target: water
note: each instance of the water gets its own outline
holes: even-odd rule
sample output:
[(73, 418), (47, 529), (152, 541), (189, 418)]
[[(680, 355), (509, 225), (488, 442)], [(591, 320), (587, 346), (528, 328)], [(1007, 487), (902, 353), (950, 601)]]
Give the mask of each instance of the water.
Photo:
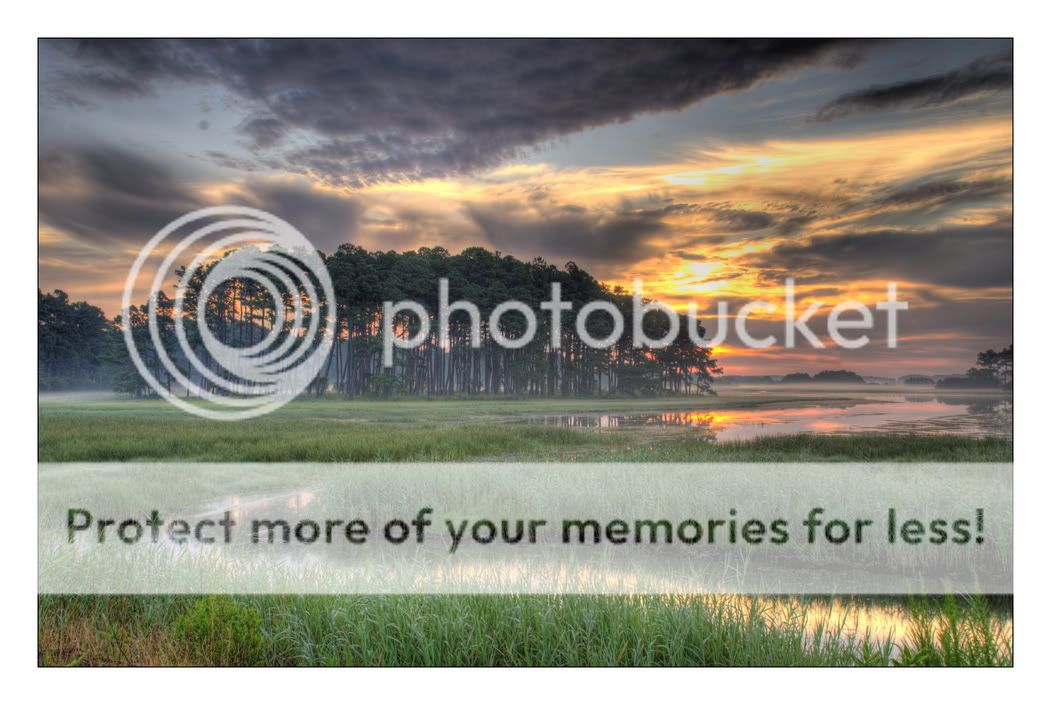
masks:
[[(892, 658), (900, 657), (903, 645), (912, 641), (917, 616), (906, 597), (894, 596), (848, 597), (822, 596), (677, 595), (669, 590), (668, 599), (700, 599), (730, 607), (742, 618), (753, 612), (774, 629), (802, 629), (803, 638), (819, 642), (838, 641), (853, 648), (861, 655), (862, 644), (886, 648)], [(237, 522), (246, 522), (249, 516), (264, 516), (284, 512), (309, 514), (324, 498), (324, 490), (317, 487), (304, 487), (272, 493), (227, 495), (207, 506), (201, 517), (228, 510)], [(867, 405), (861, 403), (844, 406), (816, 405), (800, 409), (764, 409), (759, 413), (828, 411), (834, 409), (845, 411), (867, 407), (869, 420), (883, 414), (882, 406), (903, 405), (892, 417), (901, 424), (916, 419), (930, 420), (932, 413), (962, 408), (965, 414), (978, 415), (1003, 412), (1003, 399), (964, 403), (962, 396), (947, 402), (924, 398), (901, 401), (884, 399)], [(1011, 602), (993, 597), (989, 622), (995, 650), (1006, 654), (1013, 639), (1013, 617)], [(308, 550), (289, 553), (283, 563), (288, 569), (316, 570), (319, 565)], [(923, 609), (930, 616), (932, 633), (937, 637), (948, 626), (934, 607), (939, 598), (934, 598), (932, 603)], [(615, 585), (631, 580), (631, 574), (618, 573), (607, 576)], [(666, 412), (680, 415), (672, 422), (694, 423), (689, 412)], [(969, 626), (964, 628), (961, 638), (964, 642), (975, 637)], [(501, 569), (512, 571), (522, 568), (512, 561)], [(492, 563), (480, 562), (476, 569), (492, 570)], [(472, 568), (469, 561), (464, 568), (469, 572)]]
[[(815, 643), (837, 641), (854, 649), (861, 656), (863, 644), (886, 648), (892, 658), (901, 657), (903, 645), (913, 640), (918, 610), (927, 612), (934, 636), (939, 636), (948, 625), (935, 607), (940, 598), (935, 597), (924, 607), (912, 607), (908, 598), (901, 596), (780, 596), (715, 594), (701, 595), (679, 595), (669, 590), (668, 599), (711, 601), (712, 606), (728, 607), (743, 620), (750, 614), (756, 614), (773, 629), (802, 630), (803, 638)], [(315, 507), (320, 497), (317, 488), (304, 488), (299, 490), (257, 495), (230, 495), (215, 503), (209, 503), (209, 511), (199, 516), (211, 515), (220, 510), (229, 510), (237, 521), (245, 521), (249, 515), (269, 514), (280, 509), (298, 513)], [(992, 597), (989, 626), (996, 651), (1006, 653), (1013, 639), (1013, 618), (1011, 600)], [(287, 555), (284, 564), (287, 568), (316, 569), (318, 564), (310, 552), (299, 551)], [(630, 582), (632, 575), (617, 573), (604, 576), (615, 584)], [(492, 563), (483, 561), (473, 568), (469, 561), (463, 570), (492, 570)], [(960, 638), (965, 642), (977, 636), (970, 626), (964, 626)], [(528, 568), (511, 561), (500, 570), (513, 571)]]
[[(935, 607), (939, 598), (932, 598), (926, 606), (910, 606), (910, 600), (902, 596), (811, 596), (717, 595), (677, 595), (671, 590), (666, 597), (685, 601), (699, 599), (729, 608), (743, 620), (752, 612), (774, 629), (802, 630), (803, 638), (818, 642), (838, 641), (855, 649), (861, 655), (861, 645), (866, 642), (871, 646), (888, 648), (892, 658), (900, 657), (902, 645), (912, 641), (918, 610), (926, 612), (931, 620), (931, 631), (938, 637), (946, 627), (946, 623)], [(281, 509), (295, 513), (306, 512), (317, 505), (321, 495), (316, 487), (269, 494), (229, 495), (209, 505), (209, 509), (201, 517), (213, 515), (218, 511), (230, 510), (234, 519), (242, 523), (251, 515), (267, 515)], [(997, 652), (1005, 653), (1013, 639), (1013, 617), (1010, 599), (991, 597), (989, 626)], [(284, 561), (285, 566), (311, 570), (319, 564), (308, 551), (291, 552)], [(605, 576), (616, 585), (631, 580), (632, 575), (618, 573)], [(503, 566), (502, 570), (513, 571), (526, 568), (511, 561)], [(482, 561), (475, 569), (487, 571), (492, 569), (492, 564)], [(975, 635), (964, 626), (962, 638), (965, 642)], [(466, 571), (473, 570), (469, 561), (465, 566)]]
[[(525, 422), (589, 429), (674, 428), (685, 429), (715, 441), (739, 441), (765, 436), (805, 433), (828, 434), (846, 434), (870, 432), (937, 434), (949, 434), (979, 437), (993, 436), (1011, 438), (1013, 425), (1013, 400), (1005, 395), (907, 394), (854, 393), (830, 400), (829, 394), (810, 393), (814, 401), (775, 401), (747, 408), (719, 407), (719, 400), (708, 401), (703, 408), (606, 413), (599, 412), (541, 415), (526, 417)], [(767, 395), (762, 390), (734, 394), (735, 401), (747, 396), (761, 400)], [(793, 394), (797, 398), (808, 393)]]
[[(939, 638), (948, 627), (947, 619), (936, 608), (936, 598), (911, 606), (908, 598), (895, 596), (871, 597), (758, 597), (762, 618), (773, 628), (801, 625), (810, 640), (826, 642), (835, 640), (854, 647), (859, 653), (863, 643), (876, 647), (887, 647), (892, 658), (902, 656), (902, 646), (914, 641), (920, 615), (925, 615), (935, 638)], [(1005, 605), (1001, 598), (991, 597), (988, 627), (994, 650), (1001, 655), (1007, 653), (1013, 641), (1013, 608), (1009, 599)], [(960, 643), (967, 644), (982, 638), (981, 630), (966, 622), (958, 627)], [(743, 596), (732, 597), (747, 610), (751, 598)], [(966, 598), (962, 598), (961, 606), (966, 614)]]

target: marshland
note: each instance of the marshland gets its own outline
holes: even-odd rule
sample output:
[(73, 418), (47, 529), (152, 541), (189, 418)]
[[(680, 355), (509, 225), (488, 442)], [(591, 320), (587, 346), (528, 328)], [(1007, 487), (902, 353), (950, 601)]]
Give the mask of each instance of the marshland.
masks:
[[(665, 596), (355, 595), (148, 596), (42, 595), (38, 600), (39, 663), (50, 665), (134, 664), (347, 665), (1006, 665), (1013, 661), (1013, 622), (1010, 596), (925, 597), (669, 595)], [(191, 417), (161, 401), (115, 399), (103, 394), (40, 396), (40, 462), (162, 461), (239, 462), (499, 461), (526, 460), (590, 462), (777, 461), (1011, 462), (1011, 396), (1003, 393), (953, 393), (870, 385), (803, 389), (724, 387), (716, 397), (549, 399), (482, 398), (390, 400), (307, 399), (291, 403), (274, 414), (231, 425)]]

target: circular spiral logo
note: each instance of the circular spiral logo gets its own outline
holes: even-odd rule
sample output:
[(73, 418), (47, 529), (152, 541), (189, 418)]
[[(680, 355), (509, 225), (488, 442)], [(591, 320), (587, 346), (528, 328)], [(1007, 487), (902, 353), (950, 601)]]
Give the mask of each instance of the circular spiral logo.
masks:
[[(301, 232), (277, 216), (249, 207), (219, 206), (194, 211), (166, 225), (142, 249), (128, 274), (122, 298), (123, 334), (130, 356), (139, 374), (158, 395), (185, 411), (214, 420), (239, 420), (266, 414), (293, 399), (312, 383), (325, 364), (334, 341), (335, 298), (329, 274), (321, 256)], [(137, 284), (150, 277), (144, 265), (163, 257), (148, 286), (148, 304), (137, 309), (132, 305)], [(160, 293), (173, 267), (193, 254), (193, 260), (181, 270), (174, 300)], [(210, 406), (192, 403), (171, 390), (173, 381), (187, 394), (214, 403)]]

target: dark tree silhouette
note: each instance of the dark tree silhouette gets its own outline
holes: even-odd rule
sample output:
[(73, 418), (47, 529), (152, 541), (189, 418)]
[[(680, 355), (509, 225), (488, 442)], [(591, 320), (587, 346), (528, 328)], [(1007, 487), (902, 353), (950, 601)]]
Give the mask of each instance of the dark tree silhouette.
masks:
[(855, 372), (847, 370), (825, 370), (814, 375), (813, 382), (825, 384), (832, 383), (866, 384), (865, 380)]
[[(423, 248), (405, 253), (373, 252), (345, 244), (327, 260), (337, 299), (337, 329), (339, 333), (328, 378), (335, 390), (346, 397), (377, 394), (445, 395), (486, 393), (575, 396), (614, 393), (638, 395), (708, 393), (713, 375), (720, 372), (708, 349), (694, 345), (688, 336), (686, 318), (680, 317), (680, 334), (672, 344), (659, 350), (631, 346), (631, 294), (603, 285), (571, 261), (561, 270), (539, 258), (528, 263), (481, 248), (470, 248), (455, 256), (442, 248)], [(396, 350), (393, 368), (383, 368), (381, 343), (383, 301), (414, 300), (424, 305), (430, 319), (430, 336), (413, 350)], [(488, 325), (489, 315), (498, 304), (511, 299), (522, 301), (537, 313), (537, 330), (531, 343), (515, 350), (498, 345)], [(576, 332), (576, 315), (584, 303), (597, 300), (611, 302), (626, 320), (625, 331), (607, 350), (585, 345)], [(439, 343), (439, 279), (449, 281), (449, 302), (470, 301), (479, 307), (481, 336), (478, 347), (472, 346), (470, 316), (462, 310), (451, 313), (447, 346)], [(561, 345), (552, 346), (551, 319), (539, 306), (549, 298), (552, 283), (560, 284), (562, 300), (573, 304), (573, 310), (563, 312), (560, 328), (554, 332)], [(513, 311), (501, 317), (501, 334), (514, 340), (525, 332), (525, 318)], [(599, 313), (588, 317), (587, 331), (598, 339), (612, 334), (612, 317)], [(644, 329), (653, 338), (660, 338), (669, 326), (665, 316), (652, 314), (643, 319)], [(421, 322), (406, 314), (397, 321), (397, 333), (406, 336), (416, 335)]]
[(976, 366), (969, 369), (965, 375), (945, 378), (938, 382), (936, 389), (991, 389), (998, 388), (1009, 389), (1013, 387), (1013, 344), (998, 352), (991, 349), (977, 354), (976, 359)]
[(67, 294), (60, 289), (48, 294), (38, 290), (38, 385), (41, 390), (60, 390), (96, 388), (107, 384), (105, 364), (111, 348), (113, 328), (101, 309), (84, 302), (70, 302)]
[[(503, 394), (557, 396), (691, 394), (710, 393), (713, 375), (722, 373), (707, 348), (692, 343), (686, 316), (679, 316), (679, 335), (665, 348), (634, 347), (632, 339), (632, 298), (629, 292), (602, 284), (571, 261), (562, 270), (538, 258), (528, 262), (480, 248), (468, 248), (456, 256), (439, 247), (403, 252), (370, 252), (348, 243), (324, 259), (332, 281), (336, 302), (311, 302), (308, 315), (323, 308), (335, 312), (336, 338), (330, 357), (312, 387), (314, 394), (334, 392), (345, 397)], [(231, 346), (252, 346), (277, 326), (282, 336), (302, 336), (305, 325), (294, 331), (285, 313), (288, 301), (274, 302), (259, 283), (237, 279), (224, 282), (205, 301), (203, 322), (218, 339)], [(139, 396), (149, 392), (125, 352), (121, 331), (129, 325), (144, 363), (170, 391), (174, 384), (150, 342), (146, 305), (132, 307), (127, 322), (118, 316), (110, 324), (94, 306), (114, 361), (113, 388)], [(430, 320), (430, 335), (415, 349), (396, 349), (393, 367), (383, 367), (383, 303), (406, 300), (422, 303)], [(576, 316), (584, 304), (595, 300), (612, 303), (625, 319), (624, 331), (604, 350), (585, 345), (576, 331)], [(155, 292), (161, 341), (176, 367), (193, 382), (219, 394), (222, 390), (191, 366), (175, 344), (172, 300), (162, 292)], [(449, 280), (449, 302), (468, 301), (480, 308), (480, 340), (473, 346), (469, 314), (457, 310), (450, 316), (448, 341), (443, 345), (439, 338), (439, 280)], [(531, 342), (513, 350), (497, 343), (496, 336), (518, 339), (526, 332), (526, 318), (514, 310), (500, 317), (500, 331), (489, 330), (488, 318), (497, 305), (511, 299), (523, 302), (537, 314), (537, 330)], [(188, 319), (195, 319), (201, 288), (215, 261), (190, 274), (183, 312)], [(551, 331), (551, 316), (539, 306), (550, 297), (552, 283), (561, 286), (561, 298), (573, 308), (562, 313), (559, 329)], [(587, 317), (587, 332), (598, 339), (608, 338), (613, 331), (613, 318), (602, 311)], [(189, 347), (214, 375), (228, 376), (208, 358), (195, 331), (196, 321), (186, 322)], [(653, 311), (643, 318), (643, 329), (651, 339), (663, 338), (670, 325), (665, 315)], [(41, 299), (41, 341), (49, 341), (49, 361), (55, 357), (63, 334), (46, 319)], [(414, 315), (402, 314), (394, 322), (396, 335), (413, 336), (422, 324)], [(87, 386), (104, 383), (92, 372), (78, 376)]]
[(968, 371), (968, 376), (992, 376), (1001, 387), (1010, 388), (1013, 384), (1013, 344), (998, 352), (991, 349), (978, 353), (976, 360), (976, 366)]

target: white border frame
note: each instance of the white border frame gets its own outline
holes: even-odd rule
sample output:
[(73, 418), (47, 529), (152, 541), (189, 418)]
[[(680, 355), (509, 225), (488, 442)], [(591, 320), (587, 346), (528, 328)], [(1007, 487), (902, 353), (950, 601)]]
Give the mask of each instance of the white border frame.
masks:
[[(132, 695), (156, 702), (184, 702), (190, 697), (307, 701), (322, 699), (523, 702), (583, 700), (648, 701), (654, 698), (796, 702), (841, 698), (856, 703), (916, 702), (930, 698), (1003, 699), (1008, 685), (1042, 693), (1050, 623), (1040, 592), (1048, 576), (1044, 521), (1051, 473), (1043, 466), (1045, 429), (1037, 401), (1048, 394), (1047, 375), (1037, 366), (1037, 352), (1047, 337), (1038, 293), (1051, 251), (1037, 214), (1048, 197), (1039, 169), (1047, 166), (1046, 22), (1032, 3), (880, 1), (861, 5), (830, 1), (783, 3), (770, 0), (722, 4), (651, 0), (614, 15), (608, 2), (569, 4), (562, 0), (538, 0), (512, 7), (482, 1), (429, 3), (418, 1), (364, 4), (251, 2), (240, 5), (199, 0), (153, 5), (130, 1), (81, 3), (54, 1), (33, 6), (22, 4), (8, 12), (3, 49), (7, 111), (4, 120), (13, 160), (0, 176), (13, 220), (4, 224), (14, 251), (10, 265), (13, 331), (29, 331), (35, 305), (29, 301), (36, 273), (28, 264), (36, 249), (27, 232), (36, 229), (36, 76), (37, 36), (328, 36), (667, 36), (966, 36), (1015, 37), (1016, 197), (1015, 279), (1016, 320), (1034, 322), (1017, 328), (1021, 383), (1016, 388), (1016, 587), (1015, 608), (1016, 668), (1009, 670), (783, 670), (758, 676), (735, 670), (470, 670), (391, 671), (383, 670), (144, 670), (90, 669), (77, 673), (35, 668), (36, 609), (35, 541), (21, 540), (6, 552), (16, 569), (6, 569), (2, 587), (7, 614), (1, 648), (8, 692), (39, 695), (86, 705)], [(36, 417), (23, 411), (22, 404), (35, 408), (35, 337), (16, 335), (15, 345), (2, 351), (5, 369), (23, 371), (10, 381), (4, 436), (15, 457), (5, 465), (13, 507), (5, 522), (8, 527), (35, 526)]]

